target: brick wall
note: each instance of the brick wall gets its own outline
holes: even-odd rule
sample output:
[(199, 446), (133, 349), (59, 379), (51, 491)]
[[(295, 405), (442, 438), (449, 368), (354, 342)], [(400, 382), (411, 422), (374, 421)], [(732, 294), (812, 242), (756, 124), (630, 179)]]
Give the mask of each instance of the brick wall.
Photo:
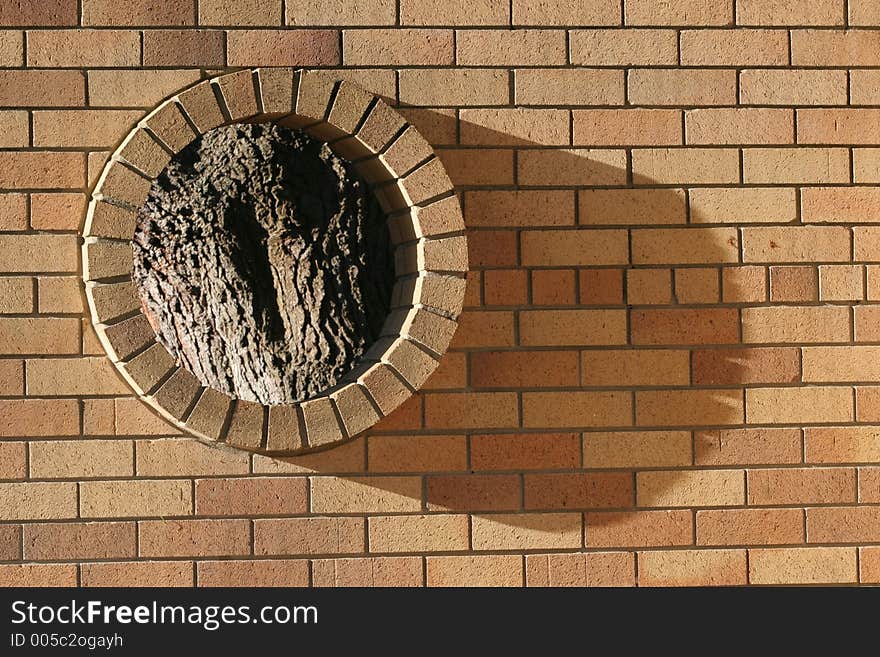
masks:
[[(15, 0), (0, 4), (0, 353), (0, 584), (333, 584), (454, 585), (880, 583), (880, 72), (880, 7), (872, 0), (544, 0), (252, 0), (243, 3), (214, 0)], [(461, 194), (471, 250), (467, 307), (450, 351), (425, 389), (365, 436), (326, 452), (284, 460), (203, 446), (156, 418), (116, 375), (88, 326), (79, 279), (79, 236), (86, 194), (106, 156), (138, 118), (165, 96), (218, 70), (246, 66), (301, 66), (327, 69), (389, 99), (433, 143)]]

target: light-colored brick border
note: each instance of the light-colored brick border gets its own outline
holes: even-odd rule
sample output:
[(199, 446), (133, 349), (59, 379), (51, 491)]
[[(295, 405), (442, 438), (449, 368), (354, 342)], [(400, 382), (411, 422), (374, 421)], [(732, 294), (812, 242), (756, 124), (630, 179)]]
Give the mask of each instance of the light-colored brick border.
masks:
[[(444, 168), (425, 139), (384, 101), (348, 82), (340, 82), (319, 72), (282, 68), (244, 69), (202, 81), (174, 95), (146, 115), (118, 146), (95, 185), (84, 226), (83, 275), (92, 321), (106, 353), (138, 396), (168, 420), (202, 440), (223, 442), (250, 451), (289, 454), (330, 446), (364, 432), (423, 385), (450, 343), (464, 301), (467, 248), (460, 206)], [(271, 121), (302, 130), (327, 143), (371, 184), (389, 220), (397, 277), (392, 296), (392, 308), (379, 339), (341, 384), (323, 395), (298, 404), (270, 406), (236, 399), (203, 385), (159, 344), (131, 279), (133, 260), (131, 246), (137, 211), (145, 200), (152, 183), (172, 157), (200, 134), (226, 123)]]

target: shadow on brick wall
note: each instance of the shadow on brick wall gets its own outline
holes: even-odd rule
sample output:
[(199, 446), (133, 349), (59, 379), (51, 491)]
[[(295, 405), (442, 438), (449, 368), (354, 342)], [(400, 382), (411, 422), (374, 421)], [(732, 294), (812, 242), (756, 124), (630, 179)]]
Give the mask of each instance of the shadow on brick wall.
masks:
[[(739, 306), (756, 288), (765, 289), (764, 271), (743, 266), (736, 227), (716, 223), (689, 204), (684, 188), (657, 181), (670, 178), (660, 158), (649, 172), (633, 171), (623, 150), (552, 149), (535, 142), (457, 120), (452, 114), (415, 110), (406, 114), (437, 148), (463, 201), (470, 249), (469, 300), (453, 344), (436, 375), (421, 392), (364, 437), (328, 452), (286, 459), (256, 458), (266, 472), (303, 471), (342, 476), (389, 501), (388, 511), (508, 512), (491, 519), (506, 526), (559, 534), (575, 530), (575, 514), (531, 517), (521, 511), (586, 511), (586, 547), (638, 545), (642, 523), (667, 522), (657, 515), (635, 520), (629, 511), (691, 506), (690, 499), (706, 496), (699, 479), (685, 475), (689, 469), (724, 464), (726, 430), (744, 427), (743, 384), (749, 383), (750, 350), (743, 349)], [(406, 497), (417, 504), (399, 506)]]

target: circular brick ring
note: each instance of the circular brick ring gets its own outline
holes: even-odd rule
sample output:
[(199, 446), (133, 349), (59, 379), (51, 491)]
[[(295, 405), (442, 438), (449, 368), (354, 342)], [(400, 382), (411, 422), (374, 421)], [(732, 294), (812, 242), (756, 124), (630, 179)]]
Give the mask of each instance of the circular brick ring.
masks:
[[(83, 275), (92, 321), (106, 353), (138, 396), (169, 421), (200, 439), (265, 453), (290, 454), (330, 446), (362, 433), (399, 406), (425, 383), (450, 343), (463, 304), (467, 266), (467, 247), (460, 207), (447, 173), (423, 137), (382, 100), (350, 83), (338, 81), (318, 72), (278, 68), (243, 70), (199, 82), (168, 99), (146, 115), (116, 149), (94, 187), (84, 227)], [(218, 390), (204, 387), (194, 375), (178, 364), (159, 341), (144, 312), (132, 277), (133, 257), (131, 245), (138, 211), (155, 181), (174, 155), (206, 131), (230, 123), (270, 121), (304, 131), (325, 142), (339, 156), (351, 162), (372, 188), (387, 216), (394, 249), (396, 277), (391, 307), (379, 339), (338, 386), (302, 403), (269, 406), (233, 398)]]

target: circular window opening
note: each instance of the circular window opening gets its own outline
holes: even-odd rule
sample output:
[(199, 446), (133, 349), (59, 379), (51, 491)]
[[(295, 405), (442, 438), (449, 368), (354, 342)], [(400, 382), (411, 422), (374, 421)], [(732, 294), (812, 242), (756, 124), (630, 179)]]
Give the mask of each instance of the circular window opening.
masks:
[(460, 206), (442, 164), (419, 132), (377, 96), (318, 72), (280, 68), (245, 69), (201, 81), (159, 104), (124, 137), (96, 181), (83, 228), (83, 279), (93, 325), (105, 352), (138, 397), (162, 416), (199, 439), (265, 453), (292, 454), (330, 446), (363, 433), (402, 404), (426, 382), (449, 345), (464, 301), (468, 251)]
[(303, 132), (268, 123), (228, 125), (208, 131), (177, 154), (153, 183), (145, 204), (139, 209), (133, 243), (134, 259), (133, 275), (147, 316), (163, 346), (205, 385), (247, 401), (276, 404), (304, 401), (336, 386), (378, 338), (389, 311), (394, 277), (393, 253), (385, 214), (362, 177), (326, 145)]

